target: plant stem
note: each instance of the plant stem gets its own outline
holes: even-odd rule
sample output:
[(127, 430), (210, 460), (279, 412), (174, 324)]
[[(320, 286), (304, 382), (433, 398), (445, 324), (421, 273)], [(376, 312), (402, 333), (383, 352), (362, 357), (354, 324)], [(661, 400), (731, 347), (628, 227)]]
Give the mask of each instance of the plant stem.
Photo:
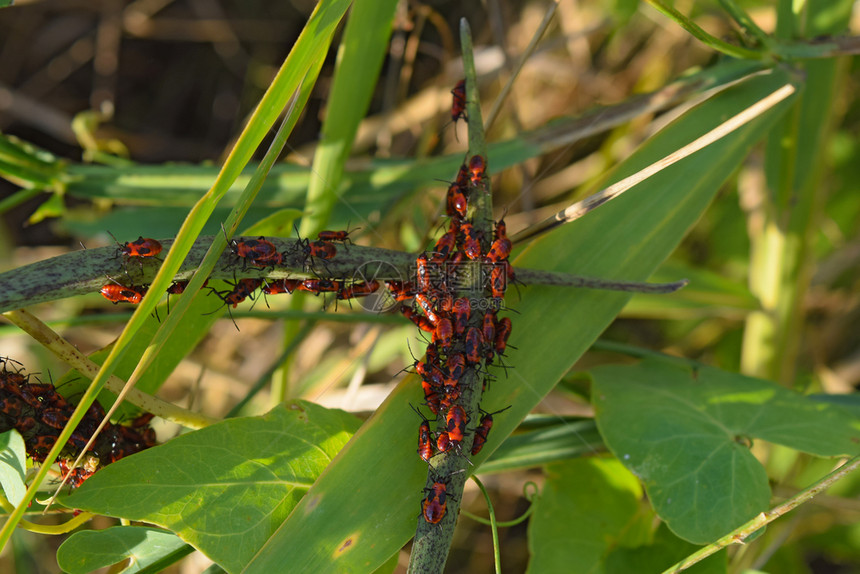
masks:
[[(429, 574), (442, 573), (450, 549), (467, 475), (468, 458), (474, 438), (474, 432), (466, 432), (460, 445), (460, 453), (446, 452), (432, 458), (432, 467), (428, 470), (427, 489), (440, 480), (447, 481), (447, 511), (439, 524), (431, 524), (419, 515), (408, 571), (412, 573)], [(465, 17), (461, 22), (461, 42), (466, 83), (467, 107), (469, 122), (469, 151), (467, 158), (478, 154), (487, 159), (482, 117), (477, 89), (475, 65), (472, 51), (471, 32)], [(486, 254), (493, 231), (492, 199), (489, 179), (485, 177), (480, 186), (472, 187), (467, 201), (472, 211), (472, 222), (481, 241), (481, 252)], [(457, 404), (463, 407), (468, 419), (474, 425), (482, 392), (485, 374), (483, 359), (479, 364), (467, 367), (459, 383), (461, 396)], [(470, 288), (456, 293), (456, 297), (484, 292), (481, 282), (480, 260), (468, 266), (471, 271)], [(469, 326), (479, 327), (488, 308), (479, 312), (472, 312), (469, 321)], [(439, 417), (437, 432), (447, 431), (446, 417)]]
[[(148, 285), (160, 267), (158, 261), (125, 262), (116, 256), (115, 247), (103, 247), (73, 252), (38, 262), (0, 274), (0, 312), (16, 309), (73, 296), (97, 292), (104, 285), (112, 280), (129, 285)], [(260, 277), (273, 280), (289, 277), (314, 277), (318, 275), (339, 279), (351, 279), (358, 269), (373, 268), (377, 280), (401, 280), (413, 276), (415, 256), (407, 253), (373, 247), (353, 246), (348, 249), (339, 249), (337, 256), (330, 260), (305, 265), (305, 257), (297, 239), (266, 237), (287, 256), (281, 265), (265, 269), (249, 267), (231, 253), (223, 253), (208, 278), (230, 280), (248, 277)], [(524, 283), (623, 291), (658, 293), (673, 292), (684, 285), (685, 281), (663, 284), (653, 284), (583, 277), (562, 273), (523, 269), (517, 269), (517, 279)], [(216, 236), (198, 238), (174, 279), (178, 281), (188, 280), (195, 272)], [(161, 241), (166, 252), (174, 241), (167, 239)]]
[(733, 544), (743, 544), (745, 539), (766, 525), (811, 499), (822, 492), (860, 466), (860, 456), (856, 456), (814, 484), (780, 505), (766, 512), (761, 513), (750, 521), (713, 543), (706, 546), (665, 570), (662, 574), (674, 574), (686, 569), (723, 548)]

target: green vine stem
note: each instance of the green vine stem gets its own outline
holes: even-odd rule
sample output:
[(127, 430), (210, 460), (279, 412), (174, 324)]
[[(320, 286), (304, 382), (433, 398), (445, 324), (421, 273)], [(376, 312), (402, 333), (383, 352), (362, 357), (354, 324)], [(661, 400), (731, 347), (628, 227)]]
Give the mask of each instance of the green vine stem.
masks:
[(501, 562), (498, 533), (498, 526), (496, 522), (494, 509), (488, 493), (484, 485), (474, 474), (471, 478), (476, 484), (483, 495), (487, 504), (489, 516), (489, 524), (491, 528), (494, 553), (494, 562), (496, 574), (501, 574)]
[[(21, 519), (18, 524), (20, 528), (37, 534), (54, 535), (60, 535), (69, 533), (83, 525), (92, 519), (94, 515), (88, 512), (83, 512), (61, 524), (47, 525), (40, 524)], [(5, 510), (10, 513), (14, 511), (15, 507), (11, 504), (4, 497), (0, 496), (0, 505)]]
[(746, 539), (761, 528), (813, 498), (856, 469), (860, 464), (860, 455), (850, 459), (844, 464), (814, 484), (783, 503), (766, 512), (761, 513), (751, 520), (715, 542), (706, 546), (665, 570), (662, 574), (674, 574), (682, 571), (699, 562), (705, 558), (732, 544), (743, 544)]
[[(460, 512), (464, 515), (475, 521), (488, 526), (504, 528), (516, 526), (529, 518), (534, 510), (534, 504), (538, 490), (537, 486), (534, 482), (530, 481), (525, 483), (523, 490), (523, 496), (530, 504), (529, 508), (520, 516), (512, 520), (503, 522), (496, 522), (493, 508), (488, 498), (487, 501), (490, 518), (486, 519), (467, 511), (463, 510)], [(478, 484), (486, 496), (482, 483), (481, 484), (474, 474), (471, 478)]]

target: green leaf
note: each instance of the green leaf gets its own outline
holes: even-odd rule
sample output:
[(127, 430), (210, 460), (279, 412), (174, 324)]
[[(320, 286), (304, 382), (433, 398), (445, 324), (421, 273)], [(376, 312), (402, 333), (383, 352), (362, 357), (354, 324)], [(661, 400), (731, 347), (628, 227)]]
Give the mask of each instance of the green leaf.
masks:
[(36, 210), (28, 219), (27, 223), (31, 225), (37, 224), (47, 218), (53, 218), (62, 216), (65, 211), (65, 206), (63, 196), (59, 194), (55, 194), (48, 197)]
[(26, 476), (26, 459), (25, 447), (23, 439), (15, 429), (0, 434), (0, 484), (7, 500), (16, 507), (23, 498), (26, 488), (24, 481)]
[(288, 208), (279, 210), (273, 213), (269, 213), (266, 217), (258, 221), (248, 228), (243, 230), (241, 234), (245, 236), (280, 236), (287, 237), (291, 235), (293, 230), (294, 221), (302, 215), (302, 211)]
[[(269, 574), (288, 562), (298, 571), (349, 572), (372, 570), (390, 558), (414, 533), (427, 465), (415, 455), (418, 419), (408, 406), (424, 401), (418, 378), (409, 376), (400, 384), (338, 457), (337, 463), (322, 476), (292, 514), (247, 566), (244, 572)], [(632, 280), (645, 280), (676, 247), (688, 229), (696, 222), (725, 179), (743, 161), (752, 146), (785, 108), (786, 101), (713, 145), (673, 165), (573, 224), (560, 227), (531, 243), (512, 263), (517, 266)], [(513, 316), (513, 329), (506, 363), (513, 366), (506, 381), (502, 376), (484, 395), (482, 407), (490, 412), (512, 404), (511, 410), (497, 416), (489, 442), (474, 462), (478, 466), (549, 391), (621, 310), (629, 294), (535, 286), (522, 289), (522, 301), (510, 297), (510, 304), (522, 314)], [(609, 182), (618, 180), (662, 158), (782, 87), (790, 79), (785, 71), (775, 70), (740, 82), (689, 111), (651, 139), (613, 174)], [(491, 151), (488, 165), (495, 166)]]
[(599, 428), (608, 448), (632, 471), (642, 479), (655, 509), (677, 535), (691, 542), (701, 544), (712, 542), (768, 508), (770, 494), (767, 473), (749, 449), (753, 439), (762, 439), (821, 456), (837, 456), (860, 452), (860, 422), (838, 408), (816, 402), (773, 383), (707, 367), (696, 369), (663, 361), (647, 360), (635, 366), (614, 365), (599, 367), (591, 371), (594, 383), (592, 396)]
[[(605, 574), (626, 574), (632, 572), (661, 572), (696, 551), (698, 547), (675, 536), (663, 523), (658, 528), (651, 544), (629, 548), (616, 548), (609, 555), (606, 561)], [(724, 574), (727, 570), (727, 552), (723, 550), (691, 566), (684, 570), (685, 574)]]
[(165, 444), (124, 459), (99, 471), (64, 502), (70, 506), (103, 514), (149, 522), (169, 529), (231, 572), (238, 572), (290, 512), (318, 476), (347, 441), (358, 425), (357, 420), (343, 411), (328, 410), (311, 403), (299, 401), (284, 407), (277, 407), (265, 416), (231, 419), (179, 437)]
[(121, 526), (100, 530), (79, 531), (73, 534), (60, 546), (57, 552), (57, 562), (64, 572), (71, 574), (87, 574), (99, 568), (106, 567), (130, 559), (130, 564), (121, 571), (125, 574), (138, 573), (158, 562), (165, 556), (172, 556), (186, 548), (186, 544), (172, 533), (155, 528), (131, 526)]
[(605, 557), (612, 548), (642, 534), (644, 524), (637, 517), (642, 490), (638, 480), (615, 459), (589, 458), (551, 465), (546, 468), (547, 479), (529, 522), (529, 547), (530, 553), (529, 572), (573, 572), (585, 574), (601, 572)]

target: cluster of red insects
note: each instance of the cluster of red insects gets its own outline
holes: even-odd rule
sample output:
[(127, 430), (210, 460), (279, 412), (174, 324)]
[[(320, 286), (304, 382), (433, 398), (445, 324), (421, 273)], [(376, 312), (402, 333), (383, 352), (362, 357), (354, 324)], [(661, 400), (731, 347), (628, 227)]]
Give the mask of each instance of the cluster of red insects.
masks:
[[(508, 260), (513, 245), (507, 237), (504, 219), (497, 222), (490, 248), (484, 253), (482, 245), (484, 238), (467, 217), (469, 193), (485, 189), (486, 159), (476, 154), (463, 165), (447, 192), (446, 213), (450, 220), (449, 229), (438, 239), (432, 252), (424, 252), (416, 259), (416, 281), (385, 281), (388, 290), (396, 302), (413, 301), (408, 305), (402, 305), (400, 312), (433, 338), (426, 351), (426, 361), (416, 361), (414, 366), (422, 381), (426, 405), (435, 417), (444, 417), (445, 429), (434, 436), (427, 418), (413, 407), (422, 419), (419, 429), (419, 456), (429, 464), (435, 454), (452, 452), (462, 456), (461, 444), (468, 431), (469, 416), (459, 401), (461, 396), (460, 381), (466, 371), (504, 354), (511, 329), (511, 319), (496, 317), (508, 283), (514, 280), (514, 271)], [(334, 292), (338, 300), (369, 295), (380, 289), (378, 281), (350, 282), (331, 279), (281, 279), (270, 283), (259, 277), (236, 280), (229, 291), (218, 291), (210, 287), (226, 305), (234, 308), (261, 288), (265, 295), (306, 291), (317, 294)], [(490, 298), (482, 293), (481, 304), (490, 303), (488, 312), (484, 313), (480, 327), (469, 324), (474, 300), (455, 296), (458, 269), (471, 262), (479, 265), (482, 285), (487, 285)], [(267, 268), (281, 264), (285, 257), (272, 243), (262, 238), (229, 242), (233, 255), (241, 260), (243, 267)], [(322, 231), (315, 242), (300, 239), (296, 247), (304, 252), (305, 265), (311, 256), (324, 261), (337, 254), (335, 243), (348, 241), (349, 231)], [(446, 514), (448, 476), (434, 481), (422, 503), (422, 514), (427, 523), (438, 524)], [(120, 245), (117, 254), (127, 259), (157, 256), (162, 247), (157, 241), (141, 237), (136, 241)], [(107, 284), (100, 292), (111, 301), (137, 303), (142, 300), (146, 288)], [(481, 410), (482, 416), (475, 429), (471, 454), (479, 454), (493, 425), (493, 415), (500, 413)], [(467, 119), (465, 81), (460, 81), (452, 91), (452, 122)], [(175, 282), (168, 291), (171, 295), (181, 293), (187, 283)]]
[[(23, 436), (27, 454), (34, 462), (41, 463), (55, 444), (60, 433), (68, 423), (75, 407), (57, 392), (52, 383), (31, 382), (32, 375), (24, 374), (18, 362), (0, 356), (0, 433), (15, 429)], [(155, 432), (148, 426), (153, 415), (146, 413), (132, 420), (128, 425), (107, 423), (89, 450), (84, 466), (75, 468), (68, 481), (73, 488), (78, 486), (98, 469), (119, 459), (156, 445)], [(63, 473), (67, 474), (73, 460), (79, 456), (105, 416), (105, 411), (96, 400), (89, 408), (71, 436), (58, 462)]]
[[(354, 282), (326, 279), (281, 279), (271, 282), (261, 278), (244, 278), (231, 283), (231, 289), (219, 291), (209, 287), (228, 307), (236, 308), (238, 304), (249, 298), (254, 301), (256, 291), (261, 288), (264, 295), (271, 295), (304, 291), (316, 294), (335, 293), (337, 300), (344, 300), (370, 295), (380, 288), (378, 281)], [(274, 244), (262, 237), (256, 239), (230, 240), (231, 253), (242, 263), (243, 271), (250, 267), (263, 269), (280, 265), (287, 254), (279, 252)], [(347, 242), (351, 231), (321, 231), (316, 241), (300, 240), (295, 247), (304, 254), (306, 268), (311, 257), (323, 261), (333, 258), (337, 253), (336, 242)], [(103, 296), (114, 303), (125, 302), (135, 304), (140, 303), (149, 286), (128, 286), (117, 283), (110, 283), (103, 286), (100, 291)], [(128, 260), (157, 256), (162, 250), (161, 244), (154, 239), (139, 237), (136, 241), (118, 245), (117, 254)], [(168, 294), (181, 294), (187, 286), (187, 282), (176, 281), (167, 289)]]
[[(467, 217), (469, 193), (483, 191), (487, 160), (477, 154), (460, 168), (456, 181), (451, 184), (447, 192), (446, 213), (450, 220), (448, 230), (437, 241), (432, 252), (424, 252), (416, 259), (416, 282), (385, 282), (393, 297), (399, 301), (413, 300), (414, 304), (401, 306), (401, 312), (431, 337), (424, 361), (416, 360), (413, 366), (421, 378), (426, 406), (435, 417), (444, 419), (445, 426), (434, 437), (429, 421), (418, 408), (412, 407), (422, 420), (419, 426), (418, 454), (428, 465), (436, 454), (450, 452), (462, 456), (461, 444), (468, 431), (469, 417), (460, 402), (461, 393), (460, 382), (468, 368), (477, 368), (483, 360), (488, 364), (496, 357), (504, 354), (511, 329), (511, 319), (496, 316), (508, 282), (514, 278), (513, 269), (507, 260), (513, 246), (507, 237), (504, 220), (498, 221), (489, 251), (482, 252), (482, 237)], [(430, 524), (439, 524), (446, 514), (449, 477), (434, 477), (433, 485), (425, 489), (426, 495), (421, 504), (423, 518)], [(467, 264), (479, 267), (482, 286), (488, 284), (478, 300), (455, 295), (460, 267)], [(478, 454), (486, 442), (493, 423), (493, 416), (501, 411), (490, 413), (480, 409), (482, 416), (474, 431), (471, 455)], [(465, 85), (461, 81), (453, 91), (452, 122), (465, 117)], [(479, 303), (483, 314), (480, 327), (469, 324), (475, 303)]]

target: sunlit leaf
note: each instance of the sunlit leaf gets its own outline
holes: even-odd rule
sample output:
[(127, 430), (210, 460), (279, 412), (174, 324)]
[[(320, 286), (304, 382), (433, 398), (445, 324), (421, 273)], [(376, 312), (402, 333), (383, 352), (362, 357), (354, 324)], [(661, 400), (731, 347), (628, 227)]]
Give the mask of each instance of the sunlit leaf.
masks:
[(602, 571), (603, 562), (610, 549), (627, 540), (642, 535), (643, 524), (637, 520), (641, 488), (635, 477), (615, 459), (588, 458), (552, 465), (546, 468), (547, 479), (529, 523), (529, 546), (531, 557), (529, 573), (557, 572), (596, 573)]
[(187, 545), (173, 534), (159, 529), (144, 527), (122, 526), (99, 530), (87, 530), (74, 533), (61, 545), (57, 552), (57, 562), (64, 572), (71, 574), (87, 574), (99, 568), (113, 565), (130, 559), (128, 566), (122, 570), (123, 574), (132, 574), (143, 570), (162, 560), (163, 556), (171, 556), (177, 553), (188, 554)]
[(273, 410), (265, 416), (231, 419), (179, 437), (167, 443), (122, 460), (99, 471), (65, 501), (69, 506), (108, 515), (149, 522), (169, 529), (231, 572), (238, 571), (285, 518), (358, 427), (358, 420), (346, 413), (301, 401)]
[(707, 367), (695, 369), (652, 359), (633, 366), (612, 365), (595, 368), (591, 372), (594, 382), (593, 397), (598, 426), (609, 449), (643, 481), (654, 508), (676, 534), (690, 542), (702, 544), (714, 541), (768, 508), (771, 494), (765, 469), (749, 450), (755, 439), (765, 440), (821, 456), (846, 455), (860, 453), (860, 422), (839, 408), (815, 401), (773, 383)]
[(26, 474), (25, 444), (22, 437), (15, 429), (0, 434), (0, 481), (5, 497), (11, 504), (16, 505), (20, 503), (26, 490), (24, 482)]

